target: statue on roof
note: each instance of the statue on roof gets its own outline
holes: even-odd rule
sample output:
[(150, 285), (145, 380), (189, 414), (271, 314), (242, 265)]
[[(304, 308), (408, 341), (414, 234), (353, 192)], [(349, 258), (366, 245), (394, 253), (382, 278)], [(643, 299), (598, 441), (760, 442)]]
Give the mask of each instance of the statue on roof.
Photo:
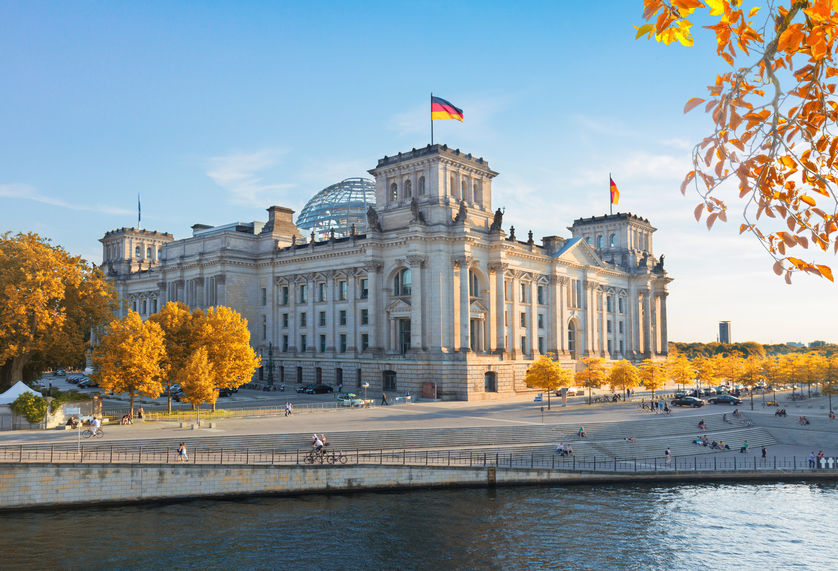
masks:
[(490, 233), (496, 232), (500, 232), (502, 224), (503, 212), (499, 207), (495, 212), (494, 216), (493, 221), (489, 229)]
[(413, 216), (412, 222), (416, 222), (422, 224), (426, 223), (423, 213), (420, 211), (419, 206), (417, 201), (414, 197), (411, 201), (411, 212)]
[(375, 209), (370, 205), (367, 211), (367, 222), (369, 230), (378, 232), (382, 231), (378, 215)]
[(464, 222), (467, 215), (467, 210), (466, 205), (464, 200), (461, 200), (460, 202), (458, 211), (453, 221), (455, 223), (460, 222)]

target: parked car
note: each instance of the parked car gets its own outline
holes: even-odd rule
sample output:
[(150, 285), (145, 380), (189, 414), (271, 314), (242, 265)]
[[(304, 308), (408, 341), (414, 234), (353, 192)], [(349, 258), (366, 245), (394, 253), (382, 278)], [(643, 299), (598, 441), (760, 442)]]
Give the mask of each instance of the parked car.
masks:
[(713, 404), (728, 404), (732, 405), (737, 406), (742, 404), (742, 400), (734, 396), (730, 395), (718, 395), (720, 396), (713, 397), (707, 400)]
[(218, 389), (218, 396), (221, 397), (229, 397), (236, 392), (234, 389), (230, 388), (222, 388)]
[(693, 408), (700, 407), (704, 406), (705, 402), (701, 399), (695, 397), (689, 396), (684, 396), (686, 397), (676, 398), (671, 401), (671, 404), (675, 406), (688, 406)]
[(334, 388), (332, 386), (325, 384), (320, 384), (318, 385), (311, 386), (311, 388), (305, 391), (308, 394), (321, 394), (330, 393), (334, 392)]
[(296, 387), (296, 392), (299, 393), (310, 393), (313, 389), (315, 385), (311, 384), (307, 385), (300, 385)]

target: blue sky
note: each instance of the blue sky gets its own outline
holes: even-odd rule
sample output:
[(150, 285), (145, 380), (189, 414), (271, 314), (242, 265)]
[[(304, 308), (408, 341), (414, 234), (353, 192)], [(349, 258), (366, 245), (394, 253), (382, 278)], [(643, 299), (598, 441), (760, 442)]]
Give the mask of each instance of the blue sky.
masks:
[(758, 243), (738, 234), (738, 218), (709, 232), (691, 216), (698, 199), (679, 195), (680, 180), (690, 168), (689, 148), (710, 131), (710, 120), (698, 110), (684, 116), (682, 106), (727, 68), (713, 55), (715, 39), (698, 29), (694, 49), (634, 39), (634, 24), (640, 25), (641, 0), (594, 2), (410, 2), (311, 3), (223, 2), (0, 2), (0, 212), (0, 230), (34, 231), (97, 263), (101, 261), (100, 237), (109, 229), (136, 225), (136, 194), (142, 193), (143, 227), (188, 236), (192, 224), (264, 220), (266, 207), (276, 203), (299, 210), (317, 190), (347, 177), (364, 176), (379, 158), (429, 143), (429, 95), (431, 91), (464, 109), (465, 122), (436, 121), (435, 140), (485, 158), (500, 174), (494, 183), (494, 205), (507, 207), (504, 223), (537, 235), (564, 234), (574, 218), (607, 213), (609, 171), (621, 190), (619, 209), (647, 217), (656, 226), (655, 253), (664, 253), (670, 274), (669, 325), (671, 341), (714, 341), (719, 320), (731, 320), (734, 339), (773, 342), (821, 339), (838, 341), (836, 287), (822, 280), (799, 275), (789, 287), (771, 272), (771, 263)]

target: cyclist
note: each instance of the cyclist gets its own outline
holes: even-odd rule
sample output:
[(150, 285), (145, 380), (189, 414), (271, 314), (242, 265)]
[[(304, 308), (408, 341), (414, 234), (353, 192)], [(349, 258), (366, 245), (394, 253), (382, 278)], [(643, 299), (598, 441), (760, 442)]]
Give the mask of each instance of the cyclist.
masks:
[(98, 433), (100, 425), (100, 421), (98, 418), (94, 417), (91, 427), (93, 437), (94, 436)]

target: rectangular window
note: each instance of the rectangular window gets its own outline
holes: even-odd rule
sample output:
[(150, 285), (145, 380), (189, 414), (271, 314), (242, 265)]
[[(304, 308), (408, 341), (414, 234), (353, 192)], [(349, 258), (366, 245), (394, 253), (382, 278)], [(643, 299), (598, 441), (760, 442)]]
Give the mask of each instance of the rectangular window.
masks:
[(152, 313), (156, 313), (157, 311), (157, 300), (155, 299), (153, 299), (151, 303), (152, 307)]
[(296, 367), (296, 374), (297, 382), (298, 384), (302, 384), (303, 380), (303, 371), (302, 367)]
[(341, 334), (339, 338), (340, 348), (340, 353), (345, 353), (347, 349), (347, 335), (345, 334)]
[(307, 335), (303, 334), (300, 338), (300, 351), (305, 352), (307, 349)]
[(538, 349), (539, 353), (544, 353), (544, 337), (539, 336), (538, 339)]
[(307, 313), (305, 312), (301, 312), (300, 315), (300, 327), (306, 327), (307, 325)]
[(347, 314), (346, 310), (340, 310), (339, 315), (339, 325), (344, 326), (346, 325), (347, 321)]
[(281, 290), (281, 301), (282, 305), (288, 305), (289, 301), (289, 290), (288, 286), (283, 286)]
[(282, 351), (284, 352), (288, 352), (289, 344), (289, 339), (288, 335), (283, 335), (282, 344)]
[(132, 302), (132, 309), (135, 313), (137, 310), (137, 302), (136, 300)]
[(612, 340), (609, 339), (607, 342), (607, 350), (609, 354), (612, 352)]
[(620, 334), (623, 334), (624, 330), (623, 322), (621, 321), (619, 322), (618, 323), (618, 330)]
[(266, 340), (267, 336), (266, 317), (267, 316), (263, 315), (261, 317), (262, 341)]
[(320, 313), (319, 311), (319, 325), (323, 328), (326, 324), (326, 313), (325, 311), (321, 311)]
[(504, 283), (504, 299), (507, 301), (511, 301), (511, 297), (512, 293), (511, 292), (512, 288), (511, 281), (509, 280), (505, 280)]
[(360, 280), (360, 298), (363, 299), (367, 299), (369, 294), (368, 289), (368, 279), (364, 278)]
[(623, 313), (623, 298), (618, 298), (618, 309), (619, 313)]
[(544, 329), (544, 318), (543, 314), (538, 314), (537, 319), (537, 325), (539, 329)]
[(260, 292), (261, 298), (261, 305), (263, 306), (267, 305), (267, 289), (265, 288), (261, 288)]
[(624, 353), (624, 344), (623, 340), (620, 340), (619, 343), (619, 351), (621, 355)]
[(283, 313), (282, 316), (282, 326), (283, 328), (287, 328), (289, 323), (288, 314), (289, 313)]
[(520, 323), (521, 327), (526, 327), (527, 323), (527, 316), (526, 312), (521, 312), (520, 317)]
[(307, 301), (307, 285), (304, 284), (299, 286), (299, 302), (302, 303), (306, 303)]
[(143, 300), (142, 303), (142, 314), (146, 314), (147, 312), (147, 300)]
[(319, 284), (318, 282), (318, 302), (324, 302), (326, 298), (326, 285), (324, 282), (320, 282)]
[(368, 323), (368, 310), (366, 309), (361, 309), (361, 320), (360, 320), (362, 325), (367, 325)]
[(544, 304), (544, 286), (539, 285), (538, 287), (537, 285), (537, 303), (540, 304)]
[(369, 335), (365, 333), (361, 334), (361, 350), (364, 351), (368, 349), (369, 345)]
[(526, 348), (527, 344), (526, 343), (527, 339), (526, 336), (522, 336), (521, 339), (521, 351), (522, 353), (526, 353)]
[(324, 335), (320, 335), (319, 338), (319, 351), (323, 354), (326, 350), (326, 336)]
[(520, 285), (520, 302), (526, 302), (527, 300), (527, 293), (528, 285), (530, 284), (522, 283)]
[(508, 320), (508, 310), (505, 310), (504, 313), (504, 325), (507, 326), (509, 325)]
[(611, 321), (607, 321), (607, 332), (609, 335), (612, 331), (612, 323)]
[(339, 300), (347, 300), (347, 281), (342, 280), (338, 282), (338, 286)]

